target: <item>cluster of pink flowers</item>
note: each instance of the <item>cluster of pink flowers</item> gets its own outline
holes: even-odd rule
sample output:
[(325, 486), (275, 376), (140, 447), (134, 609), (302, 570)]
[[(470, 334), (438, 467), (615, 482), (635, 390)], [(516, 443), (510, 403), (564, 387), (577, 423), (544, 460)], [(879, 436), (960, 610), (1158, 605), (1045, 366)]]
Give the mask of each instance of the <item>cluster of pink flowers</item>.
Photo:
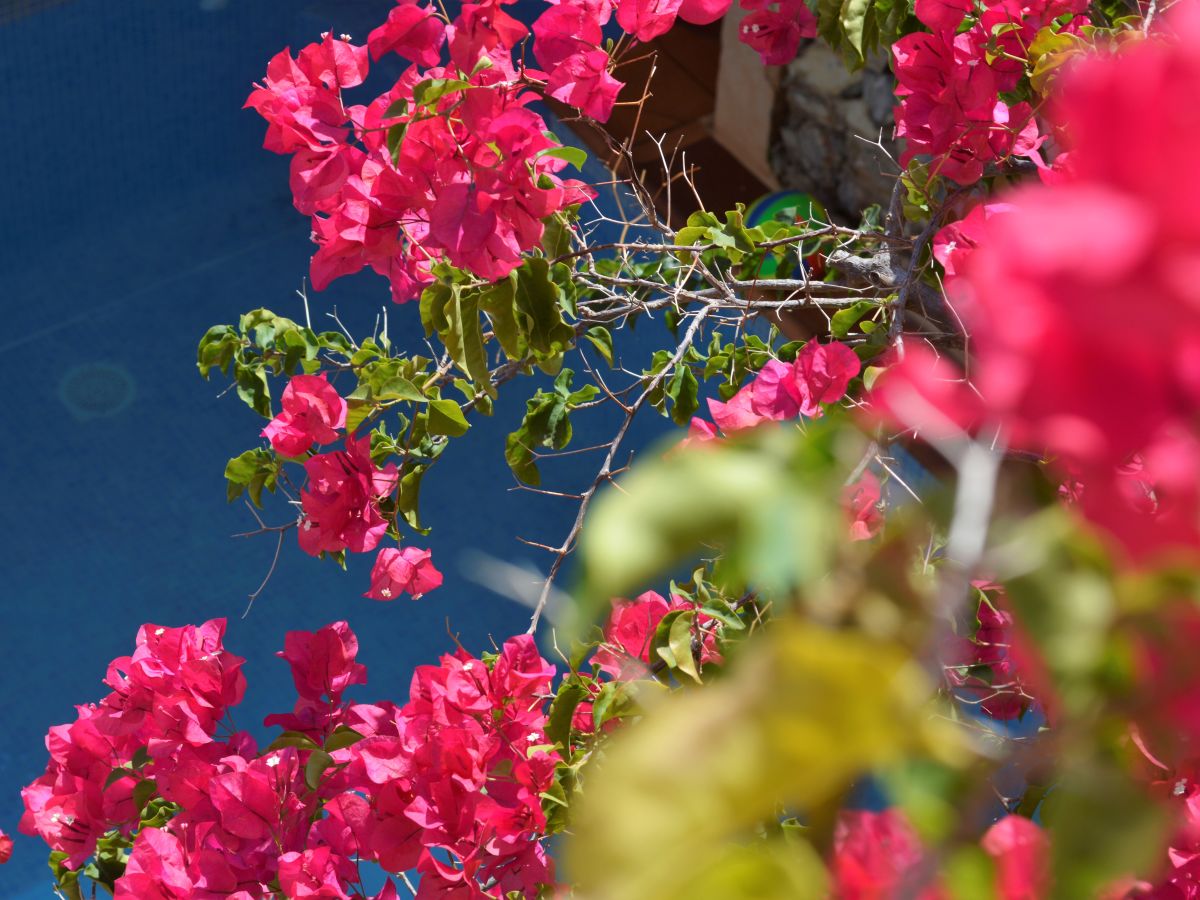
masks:
[(741, 8), (750, 12), (739, 25), (739, 40), (759, 53), (763, 65), (786, 65), (796, 57), (802, 39), (815, 37), (817, 33), (817, 20), (803, 0), (738, 0)]
[[(647, 591), (633, 600), (615, 599), (605, 630), (605, 640), (592, 659), (601, 672), (616, 680), (628, 680), (649, 677), (651, 663), (650, 652), (656, 629), (667, 614), (678, 610), (686, 611), (699, 609), (695, 602), (678, 595), (672, 595), (669, 601), (657, 592)], [(716, 620), (700, 612), (696, 618), (696, 626), (701, 639), (699, 643), (699, 661), (701, 666), (722, 663), (722, 658), (717, 648)]]
[(970, 634), (959, 637), (943, 660), (947, 680), (959, 699), (976, 706), (985, 715), (998, 720), (1018, 719), (1027, 712), (1034, 700), (1022, 663), (1028, 664), (1028, 654), (1021, 654), (1014, 645), (1016, 640), (1014, 617), (1007, 607), (1003, 589), (1000, 585), (980, 580), (971, 584), (980, 593), (975, 614), (976, 626)]
[[(133, 655), (112, 661), (104, 681), (113, 691), (97, 704), (79, 705), (75, 722), (51, 728), (46, 740), (50, 758), (45, 774), (21, 791), (26, 810), (19, 826), (24, 833), (40, 836), (53, 850), (67, 854), (67, 865), (77, 868), (91, 855), (99, 838), (113, 828), (128, 835), (140, 819), (132, 797), (140, 779), (130, 763), (140, 751), (160, 772), (179, 775), (187, 760), (209, 756), (216, 745), (213, 736), (227, 708), (240, 701), (246, 684), (240, 670), (244, 660), (223, 649), (224, 620), (214, 620), (197, 627), (167, 628), (147, 624), (139, 630)], [(122, 768), (127, 771), (114, 778), (109, 777)]]
[[(1193, 161), (1200, 144), (1200, 119), (1178, 113), (1200, 89), (1200, 58), (1191, 50), (1200, 38), (1200, 11), (1195, 3), (1180, 3), (1159, 24), (1175, 36), (1153, 37), (1112, 56), (1089, 59), (1063, 78), (1059, 105), (1072, 113), (1065, 134), (1071, 162), (1046, 185), (1031, 184), (1005, 197), (1006, 208), (983, 207), (941, 242), (941, 259), (953, 258), (951, 293), (972, 335), (971, 391), (963, 385), (953, 366), (910, 350), (902, 366), (879, 381), (879, 405), (906, 425), (945, 436), (989, 422), (1000, 427), (1009, 446), (1055, 457), (1078, 507), (1136, 561), (1200, 545), (1200, 488), (1194, 475), (1200, 450), (1196, 411), (1200, 404), (1200, 313), (1193, 276), (1200, 253), (1200, 173)], [(963, 235), (979, 246), (964, 252)]]
[[(369, 435), (358, 438), (346, 436), (345, 449), (315, 454), (303, 461), (308, 484), (301, 494), (302, 518), (299, 525), (299, 547), (311, 555), (344, 551), (359, 553), (374, 551), (388, 530), (388, 521), (380, 511), (379, 504), (396, 490), (399, 475), (394, 463), (378, 468), (371, 458)], [(289, 458), (303, 455), (315, 444), (326, 444), (338, 439), (346, 421), (347, 404), (322, 374), (292, 376), (282, 394), (282, 411), (261, 431), (276, 452)], [(367, 598), (388, 601), (406, 592), (416, 599), (441, 585), (443, 576), (432, 564), (430, 551), (410, 547), (381, 549), (376, 557)]]
[[(891, 48), (900, 104), (895, 110), (896, 136), (906, 141), (901, 161), (905, 165), (920, 154), (931, 157), (930, 171), (966, 185), (978, 181), (988, 164), (1016, 156), (1039, 160), (1038, 149), (1042, 143), (1033, 109), (1028, 102), (1007, 103), (999, 96), (1015, 90), (1025, 73), (1024, 56), (1038, 31), (1060, 16), (1080, 13), (1088, 6), (1085, 0), (986, 0), (978, 10), (973, 0), (918, 0), (914, 12), (932, 33), (917, 32), (901, 37)], [(1076, 29), (1088, 20), (1076, 17), (1067, 28)], [(972, 16), (968, 29), (960, 28), (968, 14)]]
[(539, 65), (544, 69), (546, 94), (576, 108), (597, 121), (604, 122), (609, 118), (623, 84), (611, 75), (609, 54), (602, 48), (604, 27), (612, 17), (613, 5), (609, 0), (563, 0), (550, 5), (533, 24), (533, 52)]
[(755, 426), (763, 422), (787, 420), (802, 415), (813, 419), (823, 414), (822, 405), (837, 402), (845, 396), (849, 383), (860, 371), (861, 363), (851, 348), (837, 341), (821, 344), (814, 340), (805, 344), (791, 365), (773, 358), (727, 402), (707, 400), (713, 423), (695, 417), (690, 424), (689, 440), (701, 441), (717, 439), (717, 427), (727, 435)]
[[(667, 33), (679, 20), (702, 26), (722, 18), (732, 6), (732, 0), (549, 0), (551, 6), (533, 24), (535, 58), (546, 72), (546, 95), (571, 105), (600, 122), (607, 121), (623, 84), (610, 74), (610, 56), (602, 49), (603, 29), (615, 12), (618, 26), (642, 43)], [(765, 65), (784, 65), (796, 57), (801, 39), (816, 36), (816, 20), (802, 0), (739, 0), (741, 7), (752, 12), (741, 25), (738, 38), (759, 53)]]
[[(268, 122), (264, 148), (291, 157), (290, 183), (297, 210), (312, 217), (312, 238), (318, 248), (310, 263), (313, 286), (320, 291), (335, 279), (369, 267), (389, 280), (394, 301), (409, 301), (433, 280), (431, 265), (442, 260), (492, 282), (508, 275), (541, 240), (546, 219), (593, 196), (585, 183), (559, 175), (566, 164), (542, 117), (528, 106), (544, 96), (555, 98), (602, 122), (608, 120), (623, 84), (614, 77), (602, 30), (611, 18), (638, 41), (648, 41), (668, 31), (678, 19), (703, 24), (724, 16), (733, 0), (554, 0), (533, 24), (533, 54), (540, 69), (527, 67), (519, 49), (530, 30), (502, 9), (510, 0), (464, 3), (453, 20), (428, 1), (399, 0), (385, 22), (370, 32), (365, 46), (328, 33), (293, 57), (286, 49), (269, 61), (265, 77), (245, 102)], [(740, 35), (769, 64), (783, 64), (795, 57), (801, 38), (815, 36), (817, 23), (803, 0), (739, 0), (749, 13)], [(387, 91), (365, 105), (347, 105), (342, 92), (366, 81), (370, 62), (393, 52), (412, 64)]]
[[(242, 695), (241, 660), (222, 648), (223, 621), (194, 628), (142, 628), (134, 656), (113, 662), (108, 680), (118, 688), (98, 706), (81, 707), (75, 724), (52, 729), (47, 741), (52, 757), (46, 775), (23, 791), (27, 811), (20, 827), (68, 854), (67, 865), (76, 869), (88, 859), (101, 835), (114, 828), (134, 840), (126, 871), (116, 883), (116, 900), (258, 900), (269, 897), (349, 899), (364, 894), (358, 862), (374, 861), (390, 872), (419, 871), (421, 899), (533, 896), (555, 879), (541, 840), (546, 825), (540, 798), (553, 779), (557, 756), (545, 737), (545, 707), (555, 671), (527, 636), (510, 639), (491, 662), (459, 652), (416, 670), (406, 705), (349, 703), (343, 696), (349, 686), (366, 682), (366, 670), (356, 660), (357, 638), (343, 621), (312, 632), (288, 633), (284, 651), (299, 697), (293, 712), (266, 720), (290, 729), (278, 745), (261, 752), (246, 733), (232, 733), (225, 742), (213, 739), (217, 721)], [(141, 828), (131, 791), (140, 778), (153, 779), (154, 794), (179, 807), (166, 824)], [(390, 881), (374, 900), (398, 897)], [(138, 753), (149, 756), (134, 773)]]
[[(503, 12), (499, 3), (465, 4), (458, 18), (446, 25), (430, 4), (400, 3), (362, 47), (327, 34), (321, 43), (306, 46), (294, 60), (286, 49), (270, 61), (265, 79), (246, 102), (269, 122), (265, 148), (292, 156), (291, 184), (297, 210), (312, 216), (313, 241), (319, 246), (310, 266), (314, 288), (323, 289), (334, 279), (369, 266), (389, 279), (396, 302), (410, 300), (431, 280), (430, 265), (442, 259), (491, 281), (506, 276), (541, 239), (544, 218), (587, 199), (591, 193), (579, 182), (557, 176), (567, 162), (545, 152), (559, 145), (546, 135), (546, 122), (527, 106), (538, 97), (514, 67), (511, 51), (527, 30)], [(362, 84), (368, 69), (368, 50), (374, 59), (393, 51), (413, 62), (390, 89), (365, 106), (346, 106), (341, 91)], [(445, 49), (450, 65), (440, 65)], [(388, 138), (403, 131), (397, 144)]]
[(262, 430), (262, 436), (267, 438), (275, 451), (284, 456), (297, 457), (305, 453), (315, 444), (328, 444), (338, 439), (338, 431), (345, 427), (347, 404), (328, 381), (323, 372), (315, 375), (297, 375), (291, 378), (283, 391), (281, 399), (282, 411)]
[(880, 508), (883, 497), (882, 486), (877, 476), (868, 469), (852, 484), (846, 486), (842, 493), (842, 504), (849, 521), (849, 536), (852, 541), (865, 541), (875, 537), (882, 529), (884, 522), (884, 515)]
[[(840, 812), (835, 830), (831, 871), (835, 896), (840, 900), (881, 900), (902, 895), (918, 897), (922, 900), (946, 900), (951, 896), (941, 885), (925, 888), (915, 895), (902, 891), (906, 880), (919, 865), (925, 852), (919, 838), (901, 812), (894, 808), (881, 811), (849, 810)], [(1049, 882), (1049, 847), (1047, 837), (1040, 827), (1029, 819), (1015, 815), (1005, 815), (989, 827), (980, 840), (980, 847), (993, 861), (995, 868), (994, 894), (1003, 900), (1035, 900), (1046, 895)]]

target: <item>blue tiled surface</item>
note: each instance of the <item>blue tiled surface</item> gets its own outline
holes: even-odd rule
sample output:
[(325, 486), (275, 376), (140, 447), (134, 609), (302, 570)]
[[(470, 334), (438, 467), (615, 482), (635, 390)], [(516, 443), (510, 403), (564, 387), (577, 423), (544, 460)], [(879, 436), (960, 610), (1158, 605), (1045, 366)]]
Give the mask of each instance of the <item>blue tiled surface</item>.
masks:
[[(290, 706), (294, 696), (285, 664), (273, 657), (287, 631), (347, 618), (358, 633), (371, 678), (361, 698), (403, 696), (413, 666), (451, 648), (446, 622), (471, 649), (524, 629), (528, 611), (467, 581), (461, 569), (464, 550), (543, 565), (546, 559), (514, 542), (517, 534), (555, 541), (566, 532), (573, 507), (514, 491), (502, 457), (504, 435), (518, 423), (524, 400), (514, 392), (450, 450), (427, 479), (423, 499), (435, 557), (448, 576), (443, 589), (418, 603), (379, 604), (363, 598), (371, 558), (352, 558), (349, 575), (303, 556), (289, 539), (272, 582), (247, 618), (241, 619), (247, 596), (265, 575), (274, 547), (271, 537), (236, 541), (229, 535), (254, 526), (248, 512), (224, 503), (224, 461), (255, 443), (261, 420), (195, 372), (194, 348), (204, 329), (262, 304), (297, 318), (303, 313), (295, 292), (308, 268), (308, 223), (291, 208), (284, 159), (261, 151), (262, 122), (239, 107), (270, 56), (288, 43), (295, 49), (329, 28), (361, 38), (391, 4), (385, 0), (341, 0), (312, 4), (281, 0), (70, 0), (0, 27), (0, 115), (10, 132), (0, 144), (6, 214), (0, 217), (0, 372), (5, 488), (0, 524), (7, 550), (0, 590), (0, 722), (0, 828), (14, 834), (20, 811), (18, 789), (42, 771), (46, 727), (73, 718), (72, 704), (98, 699), (106, 663), (129, 650), (140, 623), (180, 624), (229, 617), (228, 647), (247, 658), (248, 696), (236, 719), (243, 725)], [(59, 382), (72, 366), (98, 362), (124, 368), (136, 384), (132, 403), (114, 416), (78, 420), (59, 399)], [(312, 296), (314, 317), (336, 305), (344, 319), (368, 324), (387, 297), (386, 283), (366, 273)], [(17, 834), (15, 858), (0, 870), (0, 898), (50, 897), (43, 845)], [(392, 339), (415, 345), (420, 336), (415, 307), (391, 309)], [(635, 445), (662, 426), (648, 420), (635, 437)], [(277, 506), (268, 518), (282, 522), (287, 512)]]

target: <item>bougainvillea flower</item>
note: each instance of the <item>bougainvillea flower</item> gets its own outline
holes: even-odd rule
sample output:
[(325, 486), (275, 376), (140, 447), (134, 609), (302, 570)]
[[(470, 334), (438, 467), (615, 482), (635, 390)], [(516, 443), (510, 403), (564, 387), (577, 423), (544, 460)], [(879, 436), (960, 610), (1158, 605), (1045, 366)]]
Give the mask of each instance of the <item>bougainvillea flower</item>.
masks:
[(618, 24), (628, 33), (635, 37), (640, 41), (647, 42), (669, 31), (674, 24), (682, 0), (618, 0), (616, 7), (616, 16)]
[(691, 24), (704, 25), (714, 22), (724, 16), (732, 6), (733, 0), (684, 0), (679, 4), (678, 17), (682, 20)]
[[(1187, 162), (1200, 139), (1200, 123), (1176, 113), (1200, 87), (1200, 61), (1189, 45), (1200, 39), (1200, 17), (1193, 4), (1179, 4), (1168, 21), (1177, 39), (1141, 42), (1118, 53), (1082, 61), (1060, 78), (1059, 106), (1071, 114), (1064, 140), (1070, 149), (1070, 170), (1052, 184), (1030, 184), (1006, 196), (1013, 209), (979, 223), (978, 246), (955, 268), (962, 315), (972, 335), (972, 379), (1010, 447), (1051, 456), (1084, 485), (1079, 507), (1132, 562), (1200, 545), (1200, 494), (1183, 474), (1198, 442), (1194, 418), (1200, 394), (1197, 360), (1200, 346), (1200, 309), (1194, 301), (1194, 275), (1200, 252), (1200, 229), (1193, 211), (1200, 198), (1198, 170)], [(1134, 478), (1119, 474), (1136, 455), (1145, 469)], [(1109, 224), (1096, 235), (1076, 226), (1079, 222), (1102, 220)], [(1130, 309), (1138, 309), (1138, 329), (1125, 328)]]
[[(667, 614), (676, 610), (693, 610), (698, 608), (695, 603), (679, 596), (673, 596), (670, 602), (655, 591), (647, 591), (633, 600), (618, 599), (613, 602), (611, 614), (605, 628), (605, 640), (592, 659), (602, 672), (617, 680), (629, 680), (645, 677), (649, 671), (651, 646), (657, 626)], [(721, 657), (716, 646), (715, 634), (710, 629), (701, 641), (700, 664), (721, 663)], [(697, 617), (697, 624), (703, 629), (712, 624), (711, 618), (701, 613)]]
[(809, 340), (797, 356), (793, 366), (793, 380), (784, 383), (799, 406), (799, 413), (809, 417), (819, 417), (822, 413), (821, 404), (837, 402), (844, 397), (850, 381), (860, 372), (861, 364), (857, 356), (851, 348), (836, 341), (824, 344)]
[(534, 35), (533, 50), (538, 63), (545, 71), (550, 71), (567, 59), (575, 55), (598, 49), (603, 38), (602, 27), (593, 10), (583, 3), (561, 2), (550, 6), (533, 22), (532, 29)]
[(916, 0), (914, 12), (917, 18), (935, 32), (947, 32), (953, 34), (961, 23), (967, 13), (973, 11), (974, 7), (972, 0)]
[(422, 66), (429, 67), (436, 66), (441, 60), (441, 50), (445, 36), (445, 26), (431, 5), (423, 5), (414, 0), (402, 0), (390, 11), (386, 22), (373, 30), (367, 38), (371, 57), (376, 60), (390, 52), (394, 52)]
[(388, 523), (379, 512), (375, 503), (395, 491), (398, 476), (395, 464), (391, 462), (381, 470), (371, 460), (369, 435), (358, 439), (346, 438), (346, 450), (316, 455), (304, 462), (309, 484), (300, 495), (304, 517), (299, 529), (299, 542), (302, 549), (311, 555), (336, 551), (366, 552), (375, 548), (386, 531)]
[(356, 661), (358, 646), (357, 638), (346, 622), (338, 621), (325, 626), (315, 632), (293, 631), (286, 632), (284, 650), (275, 654), (288, 662), (297, 692), (302, 699), (319, 700), (326, 696), (335, 703), (340, 703), (342, 693), (351, 685), (366, 683), (366, 668)]
[(328, 382), (324, 373), (313, 375), (297, 375), (292, 377), (284, 389), (281, 400), (282, 411), (263, 429), (262, 434), (279, 454), (294, 457), (303, 454), (314, 444), (326, 444), (337, 440), (339, 430), (345, 427), (347, 403)]
[[(349, 900), (350, 895), (346, 891), (338, 874), (338, 861), (328, 846), (320, 846), (300, 852), (293, 851), (280, 855), (278, 873), (280, 887), (285, 896), (294, 900)], [(349, 871), (355, 871), (352, 863)]]
[(786, 65), (796, 58), (801, 39), (815, 37), (817, 33), (817, 21), (803, 0), (777, 0), (773, 3), (769, 0), (739, 0), (739, 5), (750, 13), (739, 24), (739, 40), (759, 53), (763, 65)]
[(311, 82), (320, 84), (329, 89), (353, 87), (363, 83), (367, 76), (369, 67), (367, 48), (336, 37), (331, 33), (326, 33), (321, 42), (308, 45), (302, 50), (297, 59), (297, 64)]
[[(881, 900), (895, 896), (905, 874), (920, 862), (923, 852), (919, 839), (901, 812), (894, 808), (881, 811), (845, 810), (839, 813), (834, 832), (834, 849), (830, 866), (835, 895), (841, 900)], [(923, 900), (932, 900), (943, 896), (937, 888), (923, 890), (919, 896)]]
[(245, 660), (223, 649), (225, 619), (216, 619), (197, 626), (174, 628), (146, 624), (139, 629), (133, 655), (112, 661), (105, 680), (115, 693), (105, 704), (107, 731), (124, 731), (148, 745), (153, 756), (173, 752), (179, 742), (201, 745), (209, 742), (225, 710), (241, 701), (246, 686), (241, 669)]
[[(1003, 721), (1021, 718), (1029, 709), (1035, 697), (1030, 681), (1040, 673), (1035, 659), (1020, 639), (1020, 634), (1001, 586), (978, 580), (971, 583), (978, 592), (974, 602), (974, 622), (968, 624), (968, 632), (951, 643), (943, 661), (947, 680), (955, 689), (955, 697), (994, 719)], [(1036, 695), (1045, 713), (1047, 692), (1039, 691)]]
[(269, 123), (263, 148), (278, 153), (289, 153), (303, 149), (315, 149), (343, 143), (346, 137), (346, 115), (339, 98), (339, 88), (328, 86), (313, 78), (311, 73), (305, 70), (284, 49), (269, 62), (264, 82), (249, 95), (244, 107), (254, 109)]
[(124, 875), (116, 882), (114, 900), (191, 900), (194, 896), (194, 883), (187, 870), (183, 849), (179, 839), (167, 831), (158, 828), (148, 827), (141, 830), (127, 863)]
[[(296, 208), (311, 216), (311, 236), (317, 247), (309, 267), (314, 288), (321, 291), (335, 279), (368, 266), (388, 279), (395, 302), (411, 301), (432, 281), (431, 266), (444, 260), (489, 281), (506, 277), (541, 240), (545, 218), (586, 200), (592, 194), (583, 183), (558, 177), (567, 160), (541, 152), (558, 144), (546, 137), (546, 121), (526, 107), (537, 95), (516, 85), (521, 79), (510, 51), (527, 35), (526, 27), (503, 11), (501, 2), (468, 3), (446, 26), (430, 5), (402, 0), (367, 41), (371, 55), (399, 52), (416, 62), (389, 90), (366, 106), (351, 106), (342, 94), (365, 74), (369, 49), (329, 38), (305, 48), (295, 60), (285, 51), (271, 60), (265, 80), (246, 101), (269, 123), (264, 146), (275, 152), (293, 154), (290, 179)], [(561, 12), (550, 15), (538, 49), (562, 60), (546, 63), (547, 92), (600, 119), (608, 117), (621, 84), (608, 73), (609, 57), (599, 46), (599, 27), (610, 11), (604, 0), (580, 3), (576, 29)], [(471, 89), (450, 91), (432, 104), (439, 114), (431, 116), (414, 91), (434, 78), (458, 82), (461, 73)], [(496, 130), (466, 121), (468, 112), (488, 105), (485, 96), (495, 103)], [(438, 67), (446, 42), (453, 66)], [(542, 74), (527, 70), (534, 81)]]
[[(1040, 25), (1029, 9), (997, 9), (990, 19), (987, 13), (965, 33), (955, 31), (971, 4), (962, 0), (920, 0), (917, 15), (924, 16), (936, 33), (913, 32), (892, 43), (893, 68), (898, 80), (895, 137), (904, 139), (903, 166), (922, 155), (930, 157), (929, 172), (967, 185), (978, 181), (989, 164), (1004, 162), (1010, 156), (1024, 156), (1042, 166), (1038, 151), (1042, 141), (1032, 109), (1027, 103), (1007, 104), (1000, 95), (1015, 89), (1025, 67), (1009, 58), (1022, 58)], [(1004, 52), (995, 52), (997, 41)]]
[(983, 422), (986, 414), (984, 402), (953, 364), (938, 356), (921, 344), (915, 344), (907, 347), (903, 360), (886, 371), (874, 385), (870, 394), (872, 415), (883, 419), (892, 425), (937, 440), (962, 438), (975, 431)]
[(710, 398), (706, 401), (715, 425), (727, 434), (755, 426), (765, 419), (753, 410), (753, 385), (747, 385), (742, 388), (727, 403)]
[[(182, 690), (209, 697), (210, 670), (190, 671), (195, 648), (207, 649), (221, 664), (220, 629), (213, 623), (176, 629), (145, 626), (134, 654), (114, 663), (109, 676), (120, 687), (100, 705), (83, 706), (75, 724), (53, 728), (46, 742), (52, 757), (46, 775), (25, 790), (22, 829), (41, 835), (77, 869), (93, 854), (98, 836), (115, 829), (134, 836), (132, 855), (114, 890), (122, 900), (256, 900), (283, 891), (288, 897), (335, 900), (363, 895), (357, 860), (378, 862), (391, 873), (419, 869), (435, 887), (490, 899), (512, 892), (532, 897), (554, 883), (553, 864), (540, 844), (547, 828), (541, 798), (553, 785), (558, 758), (545, 734), (547, 701), (555, 671), (528, 634), (507, 641), (488, 662), (461, 651), (415, 671), (406, 706), (344, 704), (340, 696), (347, 685), (365, 682), (365, 669), (354, 660), (358, 640), (342, 621), (312, 633), (290, 632), (282, 656), (290, 663), (299, 696), (295, 718), (321, 700), (338, 711), (321, 729), (300, 731), (311, 740), (326, 743), (333, 763), (314, 774), (311, 744), (258, 751), (249, 735), (233, 733), (226, 743), (176, 744), (176, 752), (150, 761), (157, 794), (180, 806), (166, 827), (136, 827), (140, 811), (127, 800), (134, 777), (112, 777), (142, 747), (145, 731), (123, 732), (131, 724), (154, 730), (159, 719), (147, 713), (112, 722), (126, 703), (153, 708), (159, 695), (137, 693), (150, 684), (167, 699)], [(357, 736), (337, 749), (327, 743), (333, 734)], [(114, 791), (127, 799), (117, 804), (107, 796)], [(396, 899), (386, 887), (376, 897)]]
[(610, 58), (604, 50), (598, 49), (572, 55), (548, 72), (547, 94), (578, 109), (583, 113), (599, 122), (606, 122), (610, 116), (618, 94), (624, 84), (613, 77), (609, 71)]
[(1007, 900), (1037, 900), (1046, 896), (1049, 883), (1049, 841), (1042, 829), (1028, 818), (1016, 815), (1006, 815), (991, 826), (981, 839), (981, 847), (996, 862), (996, 895)]
[(759, 371), (754, 378), (750, 392), (750, 405), (753, 412), (760, 417), (773, 420), (782, 420), (796, 417), (800, 411), (800, 404), (796, 397), (797, 391), (792, 383), (795, 379), (795, 368), (777, 359), (771, 359)]
[(695, 443), (704, 443), (719, 439), (719, 435), (715, 424), (698, 417), (693, 417), (689, 424), (687, 437), (679, 445), (685, 446)]
[(871, 539), (882, 529), (884, 518), (879, 506), (882, 496), (880, 481), (871, 471), (864, 471), (857, 481), (843, 489), (842, 502), (850, 523), (849, 533), (851, 541), (859, 541)]
[(340, 193), (348, 177), (359, 172), (365, 157), (359, 148), (348, 145), (336, 145), (314, 149), (297, 150), (292, 158), (289, 170), (289, 185), (292, 191), (294, 204), (298, 211), (307, 215), (313, 215), (319, 212), (333, 212), (340, 204)]
[(936, 260), (942, 265), (945, 276), (945, 285), (949, 288), (953, 280), (961, 270), (966, 259), (977, 244), (984, 223), (992, 216), (1009, 212), (1014, 209), (1013, 204), (1002, 202), (985, 202), (978, 204), (963, 218), (941, 228), (935, 235), (932, 242), (932, 252)]
[(251, 841), (269, 840), (281, 830), (285, 796), (299, 767), (296, 749), (289, 747), (270, 752), (265, 756), (249, 762), (241, 762), (236, 770), (216, 775), (210, 783), (212, 802), (218, 813), (220, 826), (231, 835)]
[(364, 595), (368, 598), (385, 601), (392, 600), (406, 592), (415, 600), (442, 585), (443, 575), (432, 564), (430, 550), (412, 547), (381, 549), (376, 558), (371, 575), (371, 587)]

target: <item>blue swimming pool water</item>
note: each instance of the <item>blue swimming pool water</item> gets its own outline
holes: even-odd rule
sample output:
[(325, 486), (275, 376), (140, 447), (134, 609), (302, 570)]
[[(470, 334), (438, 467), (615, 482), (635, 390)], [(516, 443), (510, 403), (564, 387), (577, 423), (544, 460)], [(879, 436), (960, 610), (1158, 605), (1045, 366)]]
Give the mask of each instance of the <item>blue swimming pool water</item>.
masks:
[[(246, 510), (225, 505), (222, 472), (226, 459), (255, 444), (263, 421), (194, 370), (194, 347), (204, 329), (262, 304), (297, 318), (303, 313), (295, 292), (307, 270), (309, 224), (291, 206), (284, 159), (261, 151), (263, 123), (240, 105), (270, 56), (289, 43), (295, 49), (329, 29), (361, 37), (387, 13), (389, 0), (226, 0), (69, 0), (45, 4), (0, 27), (0, 112), (10, 134), (0, 143), (5, 213), (0, 219), (0, 371), (5, 487), (0, 523), (6, 550), (1, 592), (0, 827), (16, 837), (15, 857), (0, 869), (0, 898), (50, 897), (45, 846), (15, 833), (21, 807), (17, 791), (45, 767), (43, 737), (48, 726), (73, 718), (72, 705), (98, 699), (106, 662), (129, 651), (140, 623), (180, 624), (229, 617), (228, 647), (247, 658), (248, 696), (236, 719), (243, 725), (290, 706), (294, 696), (286, 666), (273, 657), (286, 632), (346, 618), (358, 633), (371, 681), (360, 697), (403, 696), (413, 667), (451, 648), (446, 621), (467, 647), (480, 649), (526, 627), (527, 611), (465, 578), (465, 551), (542, 565), (547, 561), (514, 541), (516, 534), (558, 541), (575, 510), (559, 502), (515, 492), (502, 456), (504, 435), (518, 423), (524, 401), (514, 392), (450, 451), (427, 480), (423, 499), (435, 558), (447, 575), (444, 588), (418, 603), (381, 604), (362, 598), (371, 559), (352, 559), (349, 575), (305, 557), (288, 541), (274, 577), (248, 618), (241, 619), (247, 596), (262, 580), (274, 549), (272, 539), (233, 540), (231, 534), (254, 526)], [(311, 298), (315, 316), (337, 305), (344, 318), (366, 324), (386, 300), (386, 283), (366, 273)], [(133, 388), (123, 405), (98, 416), (113, 395), (63, 401), (63, 380), (79, 365), (108, 367), (108, 389)], [(415, 308), (391, 308), (392, 340), (415, 342), (421, 337)], [(649, 418), (634, 437), (636, 446), (663, 427)]]

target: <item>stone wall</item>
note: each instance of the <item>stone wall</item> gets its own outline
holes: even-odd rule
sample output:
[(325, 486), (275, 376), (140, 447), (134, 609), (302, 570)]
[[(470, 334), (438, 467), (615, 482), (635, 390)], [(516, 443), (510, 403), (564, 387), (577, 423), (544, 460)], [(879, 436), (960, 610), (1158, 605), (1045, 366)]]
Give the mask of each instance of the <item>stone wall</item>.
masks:
[(811, 42), (789, 66), (779, 90), (770, 151), (770, 163), (782, 187), (808, 192), (821, 201), (840, 222), (857, 223), (861, 209), (875, 202), (886, 208), (897, 168), (873, 143), (880, 139), (893, 157), (897, 155), (892, 135), (893, 79), (885, 57), (881, 53), (856, 74), (847, 71), (840, 57), (822, 42)]

